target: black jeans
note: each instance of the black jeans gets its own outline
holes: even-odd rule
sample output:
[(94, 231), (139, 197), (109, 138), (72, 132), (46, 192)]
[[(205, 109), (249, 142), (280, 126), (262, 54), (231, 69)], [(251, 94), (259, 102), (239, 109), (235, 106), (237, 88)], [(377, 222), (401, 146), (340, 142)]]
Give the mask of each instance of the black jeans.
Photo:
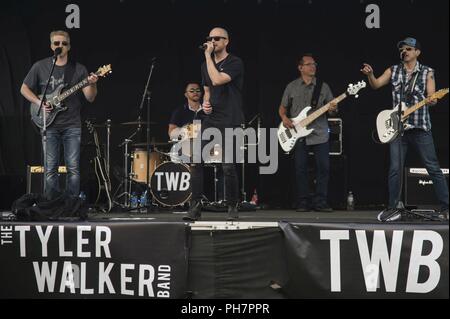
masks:
[[(225, 153), (231, 151), (226, 149), (222, 153), (222, 163), (220, 164), (223, 171), (223, 175), (225, 187), (225, 200), (228, 205), (236, 205), (239, 201), (239, 182), (236, 168), (234, 163), (224, 163)], [(201, 163), (191, 164), (191, 178), (192, 200), (201, 200), (203, 196), (204, 184), (204, 160), (203, 157)], [(222, 145), (225, 145), (225, 128), (218, 128), (223, 136)], [(211, 126), (204, 123), (202, 125), (202, 132)], [(210, 141), (206, 140), (201, 143), (203, 149)], [(235, 148), (235, 144), (233, 142), (233, 152)]]
[(447, 182), (441, 170), (436, 154), (432, 133), (420, 129), (406, 130), (401, 140), (402, 146), (402, 163), (400, 168), (399, 153), (399, 146), (400, 138), (398, 138), (390, 144), (390, 159), (389, 182), (389, 208), (395, 208), (399, 199), (400, 183), (400, 169), (403, 168), (406, 158), (409, 145), (415, 148), (418, 153), (432, 180), (436, 195), (441, 205), (442, 209), (448, 209), (449, 203), (449, 194)]
[(329, 156), (329, 142), (321, 144), (308, 146), (304, 140), (299, 140), (296, 145), (294, 154), (297, 186), (298, 186), (297, 203), (298, 206), (308, 206), (310, 201), (309, 195), (308, 178), (308, 152), (311, 150), (314, 154), (316, 162), (316, 190), (312, 205), (316, 206), (323, 206), (327, 204), (330, 165)]

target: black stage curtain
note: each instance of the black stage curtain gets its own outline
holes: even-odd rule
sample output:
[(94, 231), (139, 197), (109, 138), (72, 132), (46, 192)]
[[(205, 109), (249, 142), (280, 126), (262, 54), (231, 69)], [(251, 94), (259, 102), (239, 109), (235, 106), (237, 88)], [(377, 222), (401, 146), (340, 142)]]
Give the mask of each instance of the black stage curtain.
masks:
[[(163, 0), (147, 2), (137, 1), (80, 1), (76, 2), (81, 10), (81, 29), (71, 29), (72, 56), (93, 72), (101, 65), (111, 63), (113, 67), (113, 75), (99, 83), (99, 94), (94, 104), (84, 107), (83, 117), (95, 118), (99, 124), (110, 118), (114, 124), (136, 120), (152, 57), (158, 58), (152, 84), (151, 121), (158, 123), (151, 127), (151, 135), (158, 141), (167, 141), (167, 126), (172, 110), (183, 103), (183, 91), (186, 80), (200, 79), (200, 65), (205, 57), (197, 48), (212, 27), (219, 25), (229, 29), (231, 36), (231, 51), (243, 59), (246, 71), (244, 97), (247, 121), (260, 113), (263, 127), (277, 127), (279, 123), (278, 109), (284, 87), (298, 76), (295, 63), (300, 53), (313, 51), (317, 57), (320, 77), (329, 84), (335, 96), (343, 93), (348, 84), (365, 78), (359, 71), (363, 62), (370, 62), (380, 75), (387, 66), (398, 63), (397, 40), (413, 35), (421, 40), (423, 47), (422, 62), (435, 68), (438, 88), (448, 87), (448, 40), (449, 36), (448, 1), (403, 0), (397, 1), (374, 1), (381, 9), (381, 29), (368, 29), (365, 25), (367, 3), (358, 1), (305, 1), (281, 0), (245, 1), (229, 0), (177, 1)], [(48, 36), (50, 31), (65, 28), (67, 1), (30, 1), (18, 0), (0, 13), (0, 174), (25, 174), (25, 163), (40, 163), (40, 140), (32, 126), (19, 90), (22, 81), (32, 63), (50, 55)], [(390, 88), (378, 91), (366, 89), (358, 100), (348, 99), (341, 104), (339, 116), (343, 119), (343, 140), (348, 169), (346, 194), (350, 189), (354, 192), (357, 205), (380, 205), (387, 199), (388, 146), (376, 144), (372, 139), (376, 116), (380, 110), (392, 107)], [(292, 197), (292, 157), (279, 153), (279, 171), (273, 176), (259, 176), (254, 168), (247, 169), (246, 192), (251, 195), (257, 189), (260, 201), (275, 207), (289, 207)], [(448, 97), (432, 110), (433, 132), (442, 168), (448, 166)], [(113, 126), (112, 143), (112, 167), (121, 170), (124, 153), (118, 145), (134, 132), (132, 127)], [(417, 156), (411, 155), (407, 166), (422, 165)], [(403, 15), (410, 23), (398, 23)], [(85, 134), (83, 145), (88, 145), (89, 135)], [(104, 143), (104, 130), (100, 130), (101, 138)], [(139, 142), (145, 138), (145, 130)]]

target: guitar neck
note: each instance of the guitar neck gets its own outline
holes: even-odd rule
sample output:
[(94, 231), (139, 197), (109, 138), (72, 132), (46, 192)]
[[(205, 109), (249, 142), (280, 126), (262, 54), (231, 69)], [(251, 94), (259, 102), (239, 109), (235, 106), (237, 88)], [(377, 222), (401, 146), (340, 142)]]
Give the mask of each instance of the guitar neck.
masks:
[(334, 103), (339, 103), (344, 100), (347, 96), (347, 94), (345, 93), (341, 95), (317, 110), (311, 114), (299, 123), (304, 127), (306, 127), (309, 125), (325, 113), (328, 112), (331, 105), (331, 103), (336, 102)]
[(61, 102), (68, 98), (69, 97), (74, 94), (79, 90), (89, 85), (88, 78), (85, 78), (84, 80), (75, 85), (69, 89), (65, 91), (61, 94), (59, 96), (59, 101)]
[(434, 98), (435, 97), (431, 96), (418, 103), (411, 107), (406, 110), (403, 115), (402, 120), (406, 120), (410, 115), (416, 111), (432, 101)]

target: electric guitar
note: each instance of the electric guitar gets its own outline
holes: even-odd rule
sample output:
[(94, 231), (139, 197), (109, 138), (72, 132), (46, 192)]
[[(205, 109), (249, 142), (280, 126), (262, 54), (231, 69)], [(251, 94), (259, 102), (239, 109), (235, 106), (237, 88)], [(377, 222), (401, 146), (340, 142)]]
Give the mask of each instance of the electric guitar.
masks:
[[(399, 135), (399, 131), (398, 122), (399, 124), (397, 106), (392, 110), (386, 110), (379, 113), (376, 123), (379, 140), (383, 143), (390, 143)], [(413, 113), (432, 101), (436, 99), (441, 99), (449, 93), (449, 88), (440, 90), (429, 97), (411, 107), (407, 107), (405, 103), (402, 103), (402, 113), (401, 122), (406, 130), (408, 126), (406, 122), (409, 116)]]
[(347, 91), (322, 107), (308, 115), (308, 112), (313, 108), (309, 106), (303, 109), (297, 117), (291, 119), (294, 126), (293, 128), (286, 128), (282, 122), (279, 127), (277, 133), (280, 145), (285, 152), (288, 153), (293, 149), (298, 139), (308, 136), (315, 130), (313, 129), (308, 129), (308, 126), (325, 113), (329, 111), (332, 103), (339, 103), (344, 100), (347, 96), (352, 95), (358, 98), (358, 92), (367, 86), (365, 81), (361, 81), (356, 84), (349, 84)]
[[(69, 97), (76, 93), (81, 89), (89, 85), (88, 78), (85, 79), (72, 87), (70, 89), (64, 90), (66, 85), (64, 84), (59, 85), (56, 89), (52, 94), (47, 94), (46, 98), (46, 102), (53, 107), (51, 111), (46, 114), (46, 126), (49, 127), (54, 121), (56, 117), (59, 113), (67, 110), (67, 106), (65, 106), (63, 102)], [(42, 108), (38, 116), (40, 105), (32, 103), (30, 113), (31, 111), (31, 117), (36, 126), (40, 128), (44, 128), (44, 109)], [(99, 77), (105, 77), (113, 71), (110, 64), (99, 68), (95, 74)], [(38, 95), (39, 99), (43, 99), (43, 95)]]
[(102, 157), (98, 134), (94, 126), (90, 121), (86, 121), (86, 124), (89, 131), (93, 136), (96, 149), (96, 156), (94, 159), (94, 165), (95, 173), (97, 178), (98, 186), (98, 194), (96, 199), (95, 206), (100, 206), (98, 205), (103, 190), (106, 196), (107, 202), (107, 208), (106, 212), (110, 212), (112, 208), (112, 204), (113, 202), (111, 196), (111, 184), (110, 180), (109, 175), (106, 169), (106, 160)]

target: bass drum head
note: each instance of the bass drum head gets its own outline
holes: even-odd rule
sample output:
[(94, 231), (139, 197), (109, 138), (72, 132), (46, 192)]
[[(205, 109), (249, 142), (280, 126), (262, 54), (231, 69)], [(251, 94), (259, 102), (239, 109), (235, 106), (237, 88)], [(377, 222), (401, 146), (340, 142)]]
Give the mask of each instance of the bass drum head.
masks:
[(165, 162), (157, 167), (151, 178), (151, 185), (150, 189), (153, 196), (156, 201), (163, 206), (172, 207), (180, 206), (186, 203), (191, 198), (191, 174), (188, 166), (184, 164), (169, 162)]

